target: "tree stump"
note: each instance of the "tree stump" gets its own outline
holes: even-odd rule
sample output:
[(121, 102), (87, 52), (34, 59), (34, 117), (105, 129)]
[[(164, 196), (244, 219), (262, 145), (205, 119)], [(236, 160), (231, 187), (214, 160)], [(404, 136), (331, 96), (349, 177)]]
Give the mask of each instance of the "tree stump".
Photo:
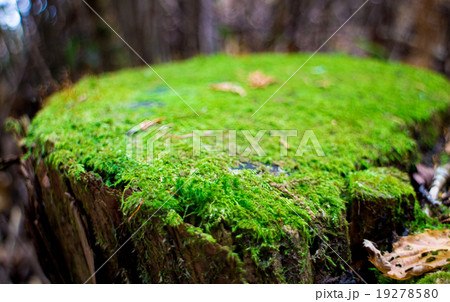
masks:
[[(448, 82), (439, 75), (402, 65), (339, 55), (316, 55), (276, 93), (276, 90), (308, 59), (307, 55), (264, 54), (251, 56), (232, 57), (224, 55), (202, 56), (183, 62), (157, 66), (154, 72), (147, 67), (87, 77), (75, 85), (50, 97), (45, 107), (32, 122), (25, 141), (29, 151), (23, 165), (30, 192), (29, 214), (42, 262), (53, 282), (241, 283), (297, 283), (324, 282), (353, 270), (352, 253), (359, 253), (362, 239), (384, 242), (414, 219), (415, 194), (405, 172), (420, 157), (414, 127), (447, 116), (450, 99)], [(276, 82), (260, 88), (248, 82), (248, 76), (256, 71)], [(430, 147), (440, 134), (435, 130), (424, 140)], [(364, 260), (365, 256), (353, 256), (353, 260)], [(160, 76), (171, 86), (162, 84)], [(354, 274), (355, 282), (362, 281)]]

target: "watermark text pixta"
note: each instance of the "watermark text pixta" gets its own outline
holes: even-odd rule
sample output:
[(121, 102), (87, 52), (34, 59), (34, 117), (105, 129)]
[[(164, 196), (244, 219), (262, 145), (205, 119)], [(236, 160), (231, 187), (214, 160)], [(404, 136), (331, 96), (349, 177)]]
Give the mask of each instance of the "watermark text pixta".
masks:
[[(186, 140), (191, 146), (190, 148), (192, 157), (199, 157), (206, 153), (225, 153), (231, 156), (236, 156), (243, 157), (254, 156), (263, 157), (268, 156), (268, 151), (264, 146), (268, 145), (264, 140), (271, 140), (273, 148), (273, 142), (276, 142), (276, 151), (280, 157), (293, 156), (300, 157), (306, 154), (312, 154), (321, 157), (325, 155), (321, 145), (313, 130), (297, 131), (299, 130), (261, 130), (257, 131), (247, 130), (194, 130), (189, 133), (183, 135), (177, 136), (171, 133), (170, 125), (163, 125), (141, 132), (139, 127), (133, 127), (127, 134), (127, 156), (147, 160), (152, 160), (159, 157), (162, 154), (173, 153), (175, 144), (182, 140)], [(296, 145), (291, 145), (291, 141), (297, 141)], [(270, 156), (274, 156), (272, 147)]]

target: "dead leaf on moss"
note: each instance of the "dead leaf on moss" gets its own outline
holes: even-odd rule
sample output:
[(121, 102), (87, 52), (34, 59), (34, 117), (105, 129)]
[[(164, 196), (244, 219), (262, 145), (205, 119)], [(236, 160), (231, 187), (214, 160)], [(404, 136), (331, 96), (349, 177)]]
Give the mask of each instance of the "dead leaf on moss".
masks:
[(318, 86), (320, 88), (328, 88), (332, 85), (331, 84), (329, 80), (320, 80), (322, 81), (318, 81), (316, 84), (316, 86)]
[(435, 171), (435, 169), (421, 164), (417, 164), (416, 167), (417, 168), (417, 172), (413, 174), (413, 177), (416, 182), (420, 185), (425, 185), (423, 186), (429, 187), (432, 183)]
[(160, 123), (165, 120), (165, 117), (161, 117), (153, 120), (148, 120), (143, 122), (139, 124), (140, 130), (141, 130), (145, 131), (146, 130), (150, 127), (156, 124)]
[(423, 233), (400, 238), (397, 242), (393, 244), (393, 252), (381, 255), (380, 251), (376, 248), (372, 242), (368, 240), (364, 240), (364, 246), (367, 250), (369, 254), (369, 261), (373, 263), (377, 268), (387, 276), (393, 279), (401, 280), (405, 280), (415, 276), (421, 275), (427, 272), (441, 267), (450, 263), (450, 230), (427, 230)]
[(248, 78), (249, 85), (254, 88), (263, 88), (275, 82), (274, 78), (266, 75), (260, 71), (256, 71), (252, 73), (251, 73)]
[(164, 118), (166, 117), (162, 117), (152, 120), (146, 120), (142, 122), (138, 125), (129, 130), (126, 134), (130, 136), (140, 131), (145, 131), (149, 128), (157, 124), (159, 124), (166, 119)]
[[(194, 136), (194, 134), (193, 133), (189, 133), (184, 135), (178, 136), (174, 136), (171, 138), (179, 139), (190, 138)], [(212, 131), (204, 131), (202, 135), (206, 136), (211, 135)]]
[(221, 82), (223, 83), (214, 84), (210, 86), (212, 90), (219, 91), (225, 91), (232, 92), (238, 94), (242, 97), (245, 97), (246, 95), (246, 91), (240, 86), (236, 84), (229, 82)]
[(280, 138), (280, 140), (279, 140), (281, 144), (283, 144), (286, 149), (290, 149), (290, 146), (287, 141), (284, 140)]
[(180, 139), (181, 139), (193, 137), (193, 133), (189, 133), (184, 135), (178, 136), (174, 137)]

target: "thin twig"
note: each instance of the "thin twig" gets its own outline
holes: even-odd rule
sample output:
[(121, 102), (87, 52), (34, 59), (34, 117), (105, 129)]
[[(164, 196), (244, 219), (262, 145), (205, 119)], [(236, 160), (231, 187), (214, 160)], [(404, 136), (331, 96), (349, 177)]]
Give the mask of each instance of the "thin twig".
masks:
[(139, 204), (137, 208), (128, 219), (128, 222), (131, 221), (132, 217), (140, 210), (140, 208), (142, 205), (144, 201), (144, 199), (142, 198), (140, 203)]

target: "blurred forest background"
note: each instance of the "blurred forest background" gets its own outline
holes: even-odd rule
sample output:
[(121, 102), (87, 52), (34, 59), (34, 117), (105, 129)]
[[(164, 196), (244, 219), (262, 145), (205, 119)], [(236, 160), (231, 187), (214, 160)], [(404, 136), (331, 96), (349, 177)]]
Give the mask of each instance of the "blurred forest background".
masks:
[[(42, 100), (51, 93), (69, 86), (86, 74), (115, 70), (143, 63), (82, 0), (0, 0), (0, 283), (21, 282), (48, 282), (40, 267), (35, 251), (24, 227), (25, 213), (27, 199), (25, 185), (20, 173), (19, 161), (20, 151), (13, 137), (5, 131), (3, 126), (7, 117), (33, 117), (42, 105)], [(315, 51), (363, 4), (363, 0), (129, 0), (85, 0), (100, 15), (150, 64), (188, 58), (199, 53), (227, 52), (233, 54), (273, 51), (282, 52)], [(371, 0), (321, 50), (327, 52), (342, 52), (360, 56), (370, 56), (385, 60), (396, 60), (437, 71), (450, 77), (450, 0)]]

